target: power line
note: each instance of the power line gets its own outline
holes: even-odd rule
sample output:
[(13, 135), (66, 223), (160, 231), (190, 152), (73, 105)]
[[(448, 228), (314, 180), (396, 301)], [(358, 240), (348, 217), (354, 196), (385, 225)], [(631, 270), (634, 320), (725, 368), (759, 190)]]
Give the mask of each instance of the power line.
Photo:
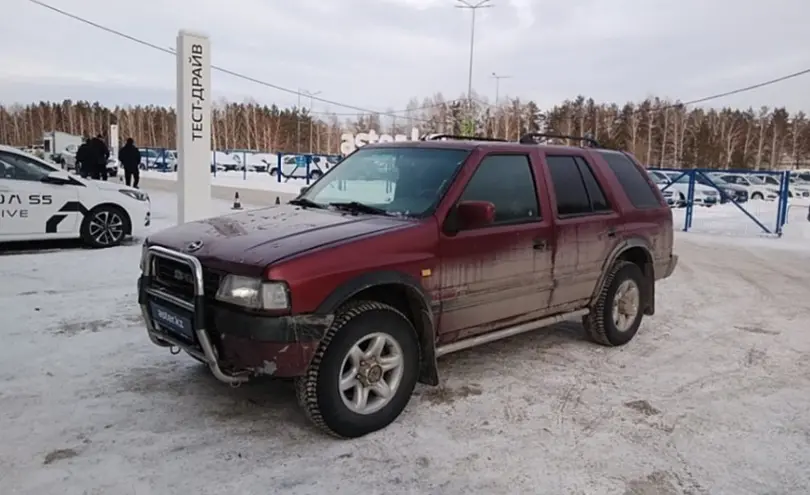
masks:
[[(30, 2), (62, 15), (141, 45), (175, 56), (177, 55), (174, 49), (163, 47), (98, 23), (52, 6), (39, 0), (27, 0)], [(712, 95), (683, 102), (673, 103), (658, 110), (698, 104), (750, 91), (775, 84), (805, 75), (810, 74), (810, 67), (799, 71), (751, 85)], [(360, 113), (342, 114), (343, 115), (354, 115), (373, 114), (422, 122), (429, 122), (431, 120), (404, 116), (396, 114), (438, 107), (455, 102), (463, 99), (449, 101), (414, 109), (409, 109), (386, 112), (378, 111), (317, 97), (312, 97), (313, 100), (343, 108), (355, 109)], [(298, 95), (299, 91), (274, 84), (222, 67), (212, 65), (211, 68), (225, 74), (267, 87), (291, 94)], [(478, 103), (489, 107), (497, 106), (474, 99)]]
[[(467, 101), (465, 97), (456, 99), (439, 102), (420, 107), (398, 110), (387, 111), (385, 115), (397, 118), (407, 119), (410, 117), (399, 115), (392, 115), (396, 114), (426, 110), (462, 102)], [(316, 111), (311, 112), (311, 114), (321, 115), (350, 116), (367, 115), (369, 112), (340, 112)], [(372, 113), (378, 113), (376, 112), (370, 112)]]
[(676, 107), (680, 105), (684, 106), (697, 104), (745, 92), (764, 87), (781, 82), (808, 74), (810, 74), (810, 68), (808, 68), (803, 70), (769, 80), (729, 91), (676, 104), (671, 105), (668, 107)]
[[(28, 0), (30, 2), (62, 15), (117, 36), (153, 49), (176, 56), (175, 50), (163, 47), (98, 23), (52, 6), (39, 0)], [(232, 70), (217, 66), (212, 64), (211, 68), (222, 73), (274, 89), (291, 94), (298, 95), (298, 91), (261, 80)], [(353, 109), (363, 113), (374, 114), (396, 117), (402, 117), (392, 113), (377, 111), (366, 108), (334, 101), (319, 97), (312, 97), (313, 100), (343, 108)], [(414, 120), (422, 122), (429, 122), (425, 119), (412, 118), (409, 120)]]

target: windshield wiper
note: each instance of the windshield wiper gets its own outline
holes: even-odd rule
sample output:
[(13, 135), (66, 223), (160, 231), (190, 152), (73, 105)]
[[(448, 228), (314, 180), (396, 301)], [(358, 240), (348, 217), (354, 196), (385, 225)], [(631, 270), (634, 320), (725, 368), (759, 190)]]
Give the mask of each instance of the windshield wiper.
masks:
[(288, 204), (290, 204), (298, 206), (315, 208), (323, 210), (324, 206), (320, 204), (306, 198), (297, 198), (289, 201)]
[(384, 209), (362, 203), (355, 201), (349, 202), (332, 202), (328, 204), (331, 206), (340, 209), (342, 209), (353, 212), (374, 214), (390, 216), (391, 214)]

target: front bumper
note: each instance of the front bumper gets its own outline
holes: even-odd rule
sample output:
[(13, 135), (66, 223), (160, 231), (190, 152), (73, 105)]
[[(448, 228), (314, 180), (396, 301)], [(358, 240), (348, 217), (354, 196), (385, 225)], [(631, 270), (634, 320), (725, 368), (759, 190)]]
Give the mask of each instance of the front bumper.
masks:
[(151, 204), (149, 200), (145, 202), (139, 202), (133, 207), (128, 208), (131, 219), (131, 236), (134, 238), (143, 238), (148, 234), (151, 223)]
[[(214, 302), (206, 295), (203, 268), (199, 261), (193, 256), (156, 246), (150, 246), (145, 253), (142, 275), (138, 281), (139, 302), (149, 337), (155, 345), (185, 351), (207, 364), (216, 378), (225, 383), (238, 384), (258, 375), (271, 375), (279, 377), (297, 377), (305, 373), (320, 341), (333, 320), (333, 315), (311, 315), (273, 316), (253, 314)], [(175, 292), (161, 284), (153, 261), (157, 258), (185, 265), (190, 269), (193, 295), (189, 297)]]

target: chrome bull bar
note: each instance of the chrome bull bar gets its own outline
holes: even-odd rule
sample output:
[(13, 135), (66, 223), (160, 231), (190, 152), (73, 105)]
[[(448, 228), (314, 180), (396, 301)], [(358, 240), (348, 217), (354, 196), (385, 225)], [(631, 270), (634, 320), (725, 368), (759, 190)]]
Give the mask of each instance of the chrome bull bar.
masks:
[[(182, 349), (207, 363), (213, 375), (219, 380), (225, 383), (236, 385), (246, 382), (250, 378), (248, 373), (230, 374), (222, 370), (216, 349), (212, 344), (205, 326), (203, 268), (197, 257), (158, 246), (151, 246), (146, 249), (143, 264), (142, 282), (147, 285), (141, 289), (146, 295), (163, 300), (191, 312), (194, 331), (203, 353), (193, 347), (158, 330), (150, 314), (147, 300), (142, 300), (140, 306), (150, 340), (155, 344), (162, 347), (176, 347)], [(194, 297), (192, 303), (186, 300), (152, 287), (150, 283), (155, 274), (153, 260), (156, 256), (185, 264), (191, 268), (194, 291)]]

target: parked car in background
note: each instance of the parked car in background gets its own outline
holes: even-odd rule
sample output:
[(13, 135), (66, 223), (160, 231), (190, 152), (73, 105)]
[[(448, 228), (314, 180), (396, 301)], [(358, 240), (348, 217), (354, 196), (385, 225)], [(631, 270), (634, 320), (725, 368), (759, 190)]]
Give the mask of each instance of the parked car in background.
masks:
[[(299, 164), (298, 157), (303, 155), (282, 155), (282, 176), (293, 178), (307, 178), (307, 164)], [(331, 163), (323, 157), (317, 156), (313, 156), (309, 166), (309, 179), (315, 180), (323, 175), (330, 167)], [(278, 173), (278, 167), (277, 162), (269, 165), (269, 174), (275, 177)]]
[(5, 209), (0, 226), (0, 242), (21, 241), (34, 241), (54, 239), (80, 239), (90, 247), (101, 248), (116, 246), (128, 236), (139, 236), (145, 233), (150, 224), (150, 201), (147, 193), (115, 182), (84, 179), (60, 169), (44, 160), (10, 147), (0, 145), (0, 197)]
[(709, 174), (712, 177), (718, 177), (726, 182), (742, 186), (748, 190), (748, 195), (751, 200), (766, 200), (770, 201), (775, 200), (779, 197), (779, 189), (767, 184), (760, 178), (738, 173), (713, 172)]
[[(788, 191), (788, 198), (806, 198), (810, 197), (810, 183), (806, 183), (790, 175), (790, 183)], [(767, 185), (776, 187), (778, 191), (781, 186), (781, 182), (779, 177), (771, 174), (751, 174), (761, 180)]]
[(744, 203), (748, 201), (748, 190), (746, 187), (735, 184), (731, 184), (718, 177), (712, 177), (701, 174), (696, 174), (696, 181), (701, 184), (721, 191), (720, 199), (720, 203), (727, 203), (732, 199), (738, 203)]
[[(669, 188), (678, 193), (677, 201), (681, 201), (685, 204), (688, 198), (689, 186), (689, 176), (683, 172), (671, 171), (650, 171), (664, 178), (672, 184)], [(694, 204), (701, 206), (710, 207), (720, 202), (720, 195), (718, 190), (712, 187), (701, 184), (696, 181), (694, 188)]]
[(177, 163), (177, 155), (175, 150), (164, 150), (149, 148), (140, 149), (142, 161), (141, 160), (140, 168), (144, 170), (151, 169), (159, 169), (169, 171), (176, 171)]

